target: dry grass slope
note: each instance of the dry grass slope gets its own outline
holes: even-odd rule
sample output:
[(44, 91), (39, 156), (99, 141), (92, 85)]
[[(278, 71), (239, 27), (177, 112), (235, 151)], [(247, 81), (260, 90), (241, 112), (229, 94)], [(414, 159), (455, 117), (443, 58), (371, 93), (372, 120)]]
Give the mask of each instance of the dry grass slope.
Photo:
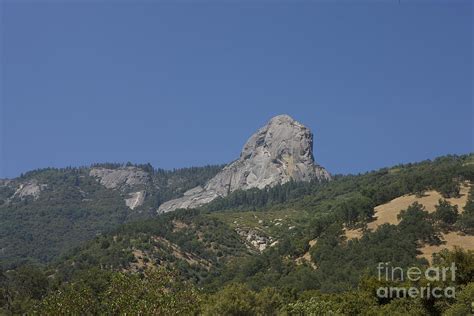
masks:
[[(424, 196), (418, 197), (415, 195), (406, 195), (396, 198), (385, 204), (375, 207), (375, 220), (367, 225), (369, 230), (375, 230), (381, 225), (387, 223), (395, 225), (399, 223), (397, 217), (401, 210), (407, 209), (412, 203), (417, 202), (425, 206), (426, 210), (431, 213), (435, 211), (435, 207), (438, 203), (439, 199), (443, 198), (439, 192), (435, 191), (427, 191)], [(433, 254), (445, 249), (452, 249), (456, 246), (468, 250), (474, 250), (474, 236), (464, 235), (458, 232), (442, 233), (443, 244), (435, 246), (426, 245), (420, 248), (421, 253), (420, 257), (424, 257), (430, 262)], [(461, 185), (460, 197), (445, 199), (453, 205), (457, 205), (460, 212), (462, 213), (466, 204), (471, 184), (466, 182)], [(357, 238), (361, 238), (363, 233), (361, 229), (352, 230), (344, 229), (345, 236), (348, 240)]]
[(359, 239), (363, 236), (363, 232), (362, 229), (350, 229), (344, 228), (344, 234), (347, 240), (355, 239)]
[(442, 233), (442, 239), (446, 242), (441, 245), (436, 246), (426, 245), (420, 248), (421, 254), (418, 256), (424, 258), (431, 262), (432, 260), (432, 255), (439, 252), (444, 249), (453, 250), (455, 246), (462, 248), (466, 250), (474, 250), (474, 236), (466, 235), (461, 234), (457, 232), (450, 232), (448, 233)]
[[(439, 199), (443, 199), (443, 197), (438, 191), (427, 191), (423, 197), (418, 197), (415, 195), (405, 195), (392, 200), (389, 202), (375, 207), (375, 220), (368, 224), (368, 229), (374, 230), (379, 226), (385, 223), (393, 224), (395, 225), (399, 223), (397, 217), (401, 210), (407, 209), (412, 203), (417, 202), (425, 206), (426, 210), (431, 213), (435, 211), (435, 207), (438, 203)], [(457, 205), (460, 212), (462, 212), (467, 201), (470, 185), (467, 183), (463, 183), (461, 187), (459, 198), (453, 198), (445, 199), (453, 205)]]

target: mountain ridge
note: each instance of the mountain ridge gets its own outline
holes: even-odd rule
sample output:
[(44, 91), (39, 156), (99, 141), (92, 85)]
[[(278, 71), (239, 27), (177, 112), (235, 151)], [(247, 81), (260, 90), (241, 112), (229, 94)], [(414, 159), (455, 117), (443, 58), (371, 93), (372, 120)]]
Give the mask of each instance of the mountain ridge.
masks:
[[(459, 156), (446, 156), (420, 162), (388, 167), (358, 175), (335, 175), (332, 181), (291, 182), (262, 189), (237, 190), (198, 209), (178, 210), (158, 216), (149, 201), (132, 211), (124, 205), (123, 197), (130, 192), (127, 186), (108, 189), (96, 178), (89, 175), (89, 170), (45, 170), (30, 174), (21, 181), (29, 181), (33, 175), (39, 182), (48, 184), (36, 200), (30, 196), (9, 205), (0, 205), (0, 291), (12, 298), (13, 304), (0, 298), (0, 310), (27, 312), (41, 304), (57, 312), (57, 306), (76, 306), (77, 298), (82, 302), (90, 294), (95, 300), (88, 305), (102, 312), (102, 298), (116, 286), (115, 282), (131, 276), (150, 283), (149, 272), (165, 271), (176, 276), (176, 282), (187, 282), (186, 288), (195, 288), (207, 304), (228, 291), (228, 286), (237, 283), (261, 293), (281, 295), (285, 300), (272, 306), (270, 311), (276, 311), (293, 303), (317, 292), (325, 299), (332, 293), (339, 292), (338, 301), (356, 293), (357, 300), (373, 292), (360, 290), (372, 280), (378, 262), (394, 262), (402, 268), (414, 266), (429, 267), (430, 263), (419, 254), (427, 247), (436, 247), (435, 261), (448, 255), (472, 261), (474, 252), (455, 249), (451, 252), (441, 251), (443, 241), (455, 235), (471, 240), (474, 233), (474, 189), (461, 188), (459, 183), (474, 183), (474, 154)], [(404, 205), (398, 225), (385, 224), (372, 231), (367, 228), (376, 220), (374, 212), (377, 206), (409, 194), (423, 196), (435, 189), (443, 198), (430, 214), (420, 204)], [(465, 201), (468, 194), (464, 212), (457, 212), (451, 198), (461, 196)], [(363, 235), (351, 241), (345, 236), (344, 229), (358, 229)], [(104, 225), (88, 231), (73, 230), (96, 223), (101, 215)], [(125, 219), (121, 216), (144, 214), (145, 207), (151, 208), (150, 217)], [(382, 308), (375, 299), (352, 314), (359, 314), (369, 306), (376, 309)], [(63, 289), (73, 289), (78, 285), (78, 291), (62, 297)], [(232, 289), (232, 293), (247, 300), (248, 295)], [(131, 290), (129, 282), (121, 282), (123, 291)], [(463, 278), (459, 284), (459, 291), (470, 279)], [(18, 254), (9, 253), (11, 249), (23, 249)], [(80, 190), (92, 200), (85, 202)], [(57, 248), (57, 241), (68, 247)], [(84, 311), (83, 304), (74, 311)], [(292, 295), (285, 295), (290, 288)]]

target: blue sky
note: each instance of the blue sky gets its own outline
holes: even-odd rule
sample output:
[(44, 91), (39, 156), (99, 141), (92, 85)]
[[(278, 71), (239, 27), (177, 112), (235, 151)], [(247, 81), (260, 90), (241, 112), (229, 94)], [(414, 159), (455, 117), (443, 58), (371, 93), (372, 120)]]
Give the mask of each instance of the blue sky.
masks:
[(169, 168), (224, 163), (236, 158), (248, 137), (274, 115), (287, 113), (311, 128), (315, 135), (314, 153), (317, 161), (334, 173), (355, 173), (405, 162), (412, 162), (447, 154), (461, 154), (473, 151), (473, 6), (471, 1), (374, 1), (356, 3), (300, 2), (280, 1), (275, 4), (265, 1), (203, 2), (119, 1), (45, 1), (40, 3), (3, 1), (1, 5), (1, 129), (0, 177), (14, 177), (27, 170), (50, 166), (58, 167), (87, 165), (96, 162), (150, 162), (156, 167)]

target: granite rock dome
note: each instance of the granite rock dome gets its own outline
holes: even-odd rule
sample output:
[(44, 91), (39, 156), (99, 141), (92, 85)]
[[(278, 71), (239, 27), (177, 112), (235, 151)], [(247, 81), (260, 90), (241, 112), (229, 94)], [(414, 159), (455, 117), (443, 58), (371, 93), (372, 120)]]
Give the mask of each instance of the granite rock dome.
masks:
[(204, 187), (199, 186), (184, 193), (183, 197), (163, 203), (159, 208), (158, 213), (168, 212), (180, 208), (195, 208), (207, 203), (218, 197), (223, 197), (234, 191), (255, 188), (261, 189), (285, 183), (291, 180), (298, 181), (309, 181), (313, 179), (322, 180), (328, 180), (332, 177), (324, 168), (315, 163), (313, 155), (313, 135), (308, 128), (287, 115), (279, 115), (274, 117), (264, 126), (251, 136), (242, 149), (239, 159), (229, 164), (213, 178), (208, 181)]

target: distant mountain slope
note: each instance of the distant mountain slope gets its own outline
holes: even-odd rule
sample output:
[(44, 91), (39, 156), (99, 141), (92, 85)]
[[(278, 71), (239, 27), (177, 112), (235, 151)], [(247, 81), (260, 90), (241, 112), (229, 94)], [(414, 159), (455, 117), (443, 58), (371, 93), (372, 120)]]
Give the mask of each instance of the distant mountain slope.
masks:
[(219, 166), (179, 169), (173, 171), (155, 170), (149, 165), (125, 165), (108, 163), (95, 165), (89, 168), (42, 169), (29, 172), (18, 178), (0, 181), (0, 264), (9, 266), (28, 261), (47, 262), (65, 251), (79, 245), (83, 242), (131, 220), (156, 216), (155, 210), (162, 202), (178, 196), (190, 188), (203, 183), (216, 174), (223, 167)]
[(310, 130), (287, 115), (278, 115), (251, 137), (244, 147), (240, 159), (226, 166), (210, 166), (198, 168), (187, 168), (170, 171), (156, 170), (149, 164), (143, 165), (104, 163), (82, 168), (46, 169), (31, 171), (16, 179), (0, 180), (0, 264), (10, 266), (29, 261), (45, 263), (69, 249), (129, 221), (156, 216), (156, 209), (165, 212), (180, 208), (196, 207), (239, 190), (268, 188), (291, 182), (328, 180), (330, 176), (326, 170), (315, 163), (313, 156), (313, 137)]
[[(97, 238), (69, 255), (60, 265), (60, 271), (68, 271), (65, 275), (72, 277), (77, 269), (88, 269), (98, 266), (107, 267), (114, 270), (127, 270), (138, 271), (150, 266), (177, 267), (184, 275), (203, 286), (214, 288), (233, 280), (249, 283), (252, 287), (276, 286), (335, 291), (354, 286), (363, 274), (364, 269), (372, 269), (378, 261), (396, 262), (402, 266), (428, 264), (419, 257), (421, 245), (438, 245), (440, 234), (445, 231), (461, 231), (465, 234), (473, 234), (474, 225), (470, 224), (474, 218), (474, 193), (466, 191), (462, 181), (474, 181), (473, 155), (442, 157), (432, 161), (397, 166), (359, 175), (335, 176), (332, 182), (289, 183), (262, 190), (237, 191), (198, 210), (182, 210), (163, 215), (153, 220), (139, 221)], [(444, 224), (430, 214), (408, 204), (402, 208), (410, 210), (401, 218), (402, 225), (383, 225), (373, 232), (368, 231), (358, 240), (347, 241), (343, 229), (364, 229), (375, 220), (374, 208), (403, 195), (424, 192), (439, 191), (447, 201), (466, 201), (466, 210), (451, 224)]]
[[(20, 315), (30, 310), (49, 293), (57, 293), (43, 301), (46, 308), (87, 312), (88, 304), (113, 293), (124, 293), (122, 302), (128, 304), (130, 296), (142, 300), (138, 285), (128, 283), (133, 279), (148, 283), (154, 270), (173, 274), (173, 285), (187, 279), (186, 288), (192, 288), (194, 283), (209, 304), (220, 303), (219, 294), (228, 293), (234, 302), (234, 297), (252, 300), (252, 293), (242, 294), (239, 289), (246, 286), (262, 294), (274, 312), (278, 309), (275, 299), (289, 302), (310, 297), (333, 298), (343, 302), (352, 297), (348, 304), (364, 302), (353, 314), (359, 314), (369, 306), (387, 304), (377, 300), (373, 293), (378, 262), (388, 262), (403, 269), (415, 266), (425, 269), (429, 266), (428, 258), (422, 256), (425, 249), (436, 251), (446, 238), (462, 240), (474, 236), (474, 189), (466, 190), (461, 184), (474, 182), (474, 154), (460, 156), (448, 156), (418, 163), (402, 165), (357, 175), (335, 176), (331, 182), (290, 182), (269, 188), (236, 191), (199, 209), (179, 210), (151, 218), (125, 217), (125, 221), (131, 221), (99, 235), (61, 256), (54, 255), (79, 243), (66, 239), (84, 232), (99, 219), (105, 227), (105, 218), (114, 218), (114, 214), (145, 215), (148, 201), (133, 211), (125, 205), (124, 197), (151, 180), (147, 177), (123, 178), (134, 166), (95, 166), (119, 171), (100, 171), (101, 175), (90, 176), (90, 168), (79, 172), (79, 177), (72, 177), (71, 173), (57, 170), (34, 173), (36, 182), (28, 175), (22, 179), (26, 185), (4, 186), (2, 192), (11, 197), (10, 214), (2, 213), (2, 244), (9, 241), (39, 257), (42, 252), (36, 252), (35, 247), (43, 251), (55, 246), (45, 259), (50, 263), (43, 267), (24, 265), (0, 273), (0, 310)], [(376, 220), (375, 208), (403, 196), (422, 195), (433, 191), (438, 192), (443, 199), (434, 205), (435, 211), (430, 213), (420, 204), (404, 204), (396, 225), (385, 223), (372, 230), (366, 228)], [(436, 256), (436, 264), (454, 259), (462, 271), (456, 281), (459, 290), (471, 295), (462, 288), (472, 281), (474, 252), (457, 251)], [(2, 263), (7, 263), (6, 268), (21, 264), (19, 258), (27, 253), (15, 253), (16, 257), (2, 257)], [(22, 229), (34, 229), (29, 239), (22, 240), (9, 225)], [(427, 302), (426, 309), (440, 314), (445, 308), (437, 302)], [(358, 229), (363, 233), (357, 238), (349, 240), (345, 232)], [(464, 212), (460, 213), (448, 201), (464, 204)], [(148, 306), (155, 300), (149, 298), (142, 302)], [(409, 310), (419, 300), (409, 300)], [(86, 202), (96, 207), (91, 210), (85, 208)], [(69, 227), (74, 234), (66, 230), (61, 227)], [(41, 203), (50, 207), (42, 210)], [(365, 296), (370, 302), (360, 301)], [(79, 207), (76, 213), (71, 205)], [(70, 223), (79, 223), (79, 229)], [(157, 183), (153, 175), (151, 183)], [(242, 283), (236, 287), (230, 283)]]

